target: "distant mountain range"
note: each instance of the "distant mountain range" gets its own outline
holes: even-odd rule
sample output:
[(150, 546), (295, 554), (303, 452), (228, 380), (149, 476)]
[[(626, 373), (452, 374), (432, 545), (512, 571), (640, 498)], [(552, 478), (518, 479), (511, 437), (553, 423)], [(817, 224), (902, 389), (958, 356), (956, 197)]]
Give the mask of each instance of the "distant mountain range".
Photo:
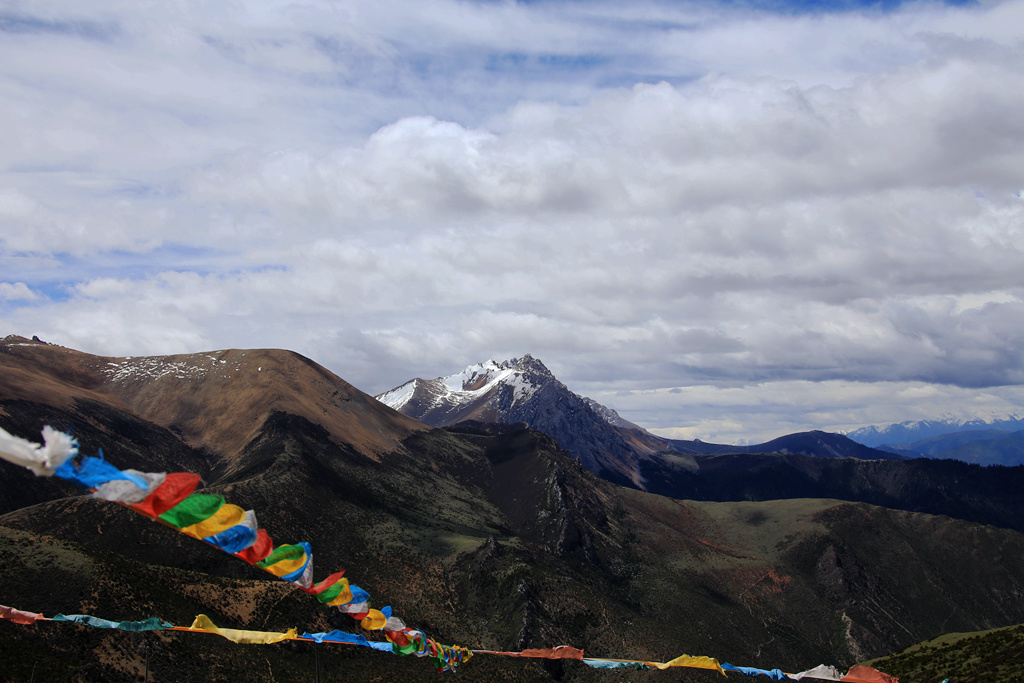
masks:
[(611, 480), (646, 488), (642, 473), (645, 462), (663, 453), (683, 453), (697, 455), (729, 453), (759, 453), (800, 454), (829, 458), (898, 459), (902, 456), (865, 447), (841, 435), (816, 432), (787, 435), (763, 444), (748, 446), (732, 446), (659, 437), (624, 419), (614, 410), (573, 392), (555, 377), (541, 361), (528, 354), (522, 357), (504, 361), (488, 360), (447, 376), (427, 380), (416, 378), (375, 397), (391, 408), (436, 427), (444, 427), (468, 420), (504, 424), (524, 423), (553, 437), (588, 469)]
[(1024, 418), (1011, 417), (997, 420), (966, 420), (951, 418), (939, 420), (906, 422), (881, 426), (871, 426), (852, 431), (846, 435), (857, 442), (906, 457), (922, 457), (961, 460), (965, 462), (987, 465), (1003, 465), (1012, 466), (1024, 464)]
[(404, 414), (440, 428), (468, 420), (500, 424), (525, 423), (554, 437), (560, 444), (591, 471), (614, 481), (650, 490), (643, 473), (651, 471), (651, 460), (658, 460), (657, 454), (680, 453), (695, 455), (745, 454), (800, 454), (815, 457), (878, 460), (922, 457), (959, 460), (980, 465), (1024, 465), (1024, 417), (986, 421), (953, 418), (865, 427), (843, 435), (816, 431), (785, 435), (761, 444), (741, 446), (662, 438), (621, 417), (616, 411), (575, 393), (557, 379), (540, 360), (528, 355), (503, 361), (488, 360), (447, 376), (430, 379), (416, 378), (377, 396), (378, 400)]
[(528, 355), (519, 358), (475, 364), (451, 375), (428, 380), (414, 379), (376, 397), (397, 411), (441, 428), (461, 424), (521, 424), (545, 432), (592, 472), (614, 482), (674, 498), (722, 501), (827, 498), (864, 502), (911, 511), (944, 514), (1024, 531), (1024, 511), (1018, 503), (1018, 488), (1024, 485), (1024, 468), (1003, 472), (960, 463), (907, 460), (904, 454), (867, 447), (843, 435), (818, 431), (789, 434), (758, 445), (738, 446), (661, 438), (621, 418), (615, 411), (572, 392), (549, 371), (540, 360)]
[(875, 425), (864, 427), (849, 432), (845, 435), (859, 443), (872, 447), (879, 447), (885, 445), (894, 446), (900, 444), (907, 444), (938, 436), (959, 432), (966, 432), (984, 430), (999, 430), (1011, 432), (1024, 430), (1024, 417), (1013, 416), (988, 420), (980, 419), (967, 419), (951, 417), (932, 420), (908, 421), (883, 425)]
[(673, 440), (669, 442), (673, 451), (701, 455), (712, 455), (730, 453), (769, 454), (790, 455), (794, 454), (833, 459), (838, 458), (854, 458), (864, 460), (897, 460), (904, 459), (902, 455), (868, 447), (855, 442), (843, 435), (815, 430), (808, 432), (802, 432), (785, 435), (761, 444), (742, 446), (714, 444), (700, 441)]
[[(592, 474), (551, 436), (524, 425), (483, 422), (484, 411), (442, 430), (391, 409), (306, 357), (282, 350), (227, 350), (172, 356), (109, 359), (13, 336), (0, 340), (0, 425), (17, 436), (37, 441), (45, 423), (73, 433), (89, 455), (101, 448), (112, 465), (150, 471), (190, 471), (202, 476), (203, 490), (255, 512), (277, 543), (311, 542), (318, 579), (344, 565), (347, 577), (439, 641), (498, 651), (571, 644), (592, 656), (667, 659), (683, 653), (706, 654), (741, 665), (800, 671), (824, 662), (841, 667), (943, 634), (1024, 623), (1024, 534), (1019, 532), (1021, 468), (987, 468), (945, 461), (835, 457), (847, 441), (833, 434), (796, 435), (773, 453), (692, 453), (655, 449), (643, 432), (605, 421), (630, 449), (628, 462), (646, 486), (683, 493), (675, 499), (613, 484)], [(354, 628), (352, 620), (245, 563), (129, 511), (0, 461), (0, 604), (41, 612), (87, 613), (121, 620), (157, 616), (183, 626), (201, 611), (223, 627), (262, 630)], [(81, 627), (28, 628), (0, 620), (0, 668), (10, 680), (138, 680), (148, 658), (152, 680), (311, 681), (316, 666), (354, 681), (426, 679), (425, 661), (353, 648), (246, 647), (188, 633), (154, 637)], [(462, 681), (588, 681), (596, 674), (579, 663), (478, 656), (458, 673)], [(587, 424), (597, 410), (548, 390), (547, 408), (577, 410), (569, 425)], [(890, 501), (893, 508), (805, 496), (811, 490)], [(925, 501), (942, 508), (941, 517), (907, 510)], [(481, 388), (506, 369), (480, 369)], [(799, 455), (808, 444), (834, 457)], [(713, 445), (682, 442), (699, 451)], [(1001, 471), (996, 480), (978, 474)]]

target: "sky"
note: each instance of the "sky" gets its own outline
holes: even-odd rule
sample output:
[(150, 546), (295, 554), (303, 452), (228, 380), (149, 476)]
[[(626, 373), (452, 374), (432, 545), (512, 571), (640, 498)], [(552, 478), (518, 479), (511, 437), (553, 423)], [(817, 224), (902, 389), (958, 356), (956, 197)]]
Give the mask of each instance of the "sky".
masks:
[(504, 0), (281, 1), (0, 0), (0, 335), (21, 334), (104, 356), (159, 355), (232, 348), (287, 348), (308, 356), (367, 393), (378, 394), (412, 378), (445, 376), (476, 362), (533, 354), (568, 386), (662, 436), (749, 444), (807, 428), (839, 431), (908, 419), (1024, 415), (1024, 0), (965, 3), (834, 0), (696, 1)]

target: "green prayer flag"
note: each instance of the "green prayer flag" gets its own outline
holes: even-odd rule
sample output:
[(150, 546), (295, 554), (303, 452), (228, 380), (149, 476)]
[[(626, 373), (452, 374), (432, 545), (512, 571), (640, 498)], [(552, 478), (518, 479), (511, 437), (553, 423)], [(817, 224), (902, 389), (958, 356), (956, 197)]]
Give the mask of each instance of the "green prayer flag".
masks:
[(193, 525), (207, 519), (219, 510), (225, 503), (224, 497), (218, 494), (191, 494), (179, 503), (159, 516), (158, 519), (178, 529)]
[(336, 598), (347, 586), (341, 582), (338, 582), (324, 590), (324, 591), (316, 595), (320, 603), (327, 603)]
[(269, 567), (279, 562), (289, 560), (299, 560), (305, 556), (305, 549), (298, 545), (289, 545), (285, 544), (274, 548), (270, 555), (256, 565), (262, 568)]

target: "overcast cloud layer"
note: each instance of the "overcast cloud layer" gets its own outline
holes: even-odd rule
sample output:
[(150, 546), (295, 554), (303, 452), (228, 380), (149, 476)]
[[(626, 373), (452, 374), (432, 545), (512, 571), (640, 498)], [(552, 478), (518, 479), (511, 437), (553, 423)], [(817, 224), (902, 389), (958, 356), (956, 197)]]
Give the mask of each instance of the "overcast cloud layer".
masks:
[(706, 2), (456, 2), (449, 0), (188, 3), (0, 1), (0, 334), (22, 334), (105, 355), (150, 355), (239, 347), (284, 347), (309, 355), (369, 394), (412, 378), (447, 375), (473, 362), (533, 353), (573, 389), (664, 435), (713, 441), (761, 440), (806, 428), (837, 430), (907, 419), (1024, 413), (1024, 0), (953, 6), (931, 2), (825, 12), (774, 3), (771, 10)]

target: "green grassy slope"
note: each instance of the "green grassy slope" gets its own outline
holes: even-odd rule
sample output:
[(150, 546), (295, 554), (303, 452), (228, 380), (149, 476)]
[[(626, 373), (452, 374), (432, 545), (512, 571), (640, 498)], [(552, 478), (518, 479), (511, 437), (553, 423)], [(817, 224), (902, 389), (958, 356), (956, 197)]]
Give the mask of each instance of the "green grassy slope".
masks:
[(1017, 683), (1024, 680), (1024, 624), (1015, 626), (970, 633), (952, 633), (913, 646), (893, 655), (875, 660), (868, 663), (900, 677), (901, 683), (940, 683), (947, 678), (951, 682), (984, 681), (988, 683)]

